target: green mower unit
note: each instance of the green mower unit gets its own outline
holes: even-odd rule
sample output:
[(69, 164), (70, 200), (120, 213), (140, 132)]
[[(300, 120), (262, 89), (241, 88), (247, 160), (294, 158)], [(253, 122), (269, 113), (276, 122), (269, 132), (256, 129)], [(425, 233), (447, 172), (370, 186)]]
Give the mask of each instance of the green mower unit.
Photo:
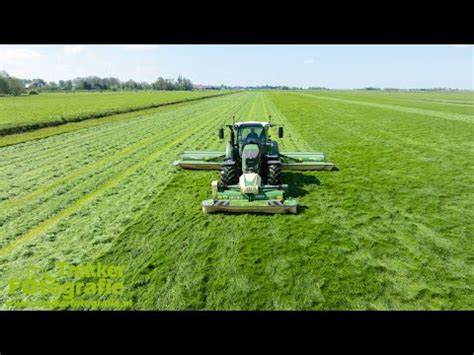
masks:
[[(282, 170), (298, 170), (307, 171), (311, 170), (328, 171), (338, 170), (335, 165), (326, 161), (325, 153), (313, 152), (280, 152), (276, 141), (271, 140), (269, 133), (270, 127), (277, 126), (268, 122), (257, 122), (251, 121), (234, 123), (226, 126), (230, 129), (230, 137), (225, 152), (215, 151), (184, 151), (182, 159), (173, 163), (174, 165), (185, 169), (206, 170), (221, 170), (221, 180), (211, 182), (212, 198), (201, 203), (204, 214), (221, 211), (228, 212), (290, 213), (297, 213), (297, 200), (285, 198), (289, 186), (282, 183)], [(278, 125), (278, 137), (283, 139), (283, 126)], [(219, 138), (224, 139), (224, 128), (219, 128)]]

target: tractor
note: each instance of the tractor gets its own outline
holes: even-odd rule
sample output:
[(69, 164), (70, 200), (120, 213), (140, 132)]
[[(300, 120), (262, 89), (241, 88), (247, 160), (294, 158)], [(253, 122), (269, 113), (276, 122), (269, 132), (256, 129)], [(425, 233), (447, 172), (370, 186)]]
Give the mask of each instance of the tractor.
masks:
[[(296, 200), (286, 198), (288, 184), (282, 184), (282, 170), (307, 170), (334, 171), (338, 169), (334, 164), (327, 162), (324, 154), (317, 152), (280, 152), (277, 141), (271, 139), (270, 132), (271, 127), (278, 127), (278, 138), (282, 140), (284, 133), (284, 125), (278, 125), (267, 122), (247, 121), (226, 125), (230, 132), (229, 139), (224, 152), (218, 151), (184, 151), (181, 161), (176, 161), (172, 164), (185, 169), (208, 170), (220, 170), (220, 180), (212, 181), (211, 186), (212, 198), (201, 203), (203, 213), (209, 213), (221, 211), (228, 212), (297, 213), (298, 204)], [(218, 129), (219, 139), (224, 139), (224, 126)]]

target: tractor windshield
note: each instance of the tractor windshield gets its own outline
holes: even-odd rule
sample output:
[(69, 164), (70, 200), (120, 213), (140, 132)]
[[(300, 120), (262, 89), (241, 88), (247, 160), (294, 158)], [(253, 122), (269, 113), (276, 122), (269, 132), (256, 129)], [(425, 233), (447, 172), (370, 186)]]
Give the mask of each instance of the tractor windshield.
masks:
[(256, 126), (244, 126), (239, 128), (238, 133), (238, 140), (239, 144), (246, 144), (251, 142), (254, 143), (260, 143), (265, 141), (265, 129), (260, 125)]

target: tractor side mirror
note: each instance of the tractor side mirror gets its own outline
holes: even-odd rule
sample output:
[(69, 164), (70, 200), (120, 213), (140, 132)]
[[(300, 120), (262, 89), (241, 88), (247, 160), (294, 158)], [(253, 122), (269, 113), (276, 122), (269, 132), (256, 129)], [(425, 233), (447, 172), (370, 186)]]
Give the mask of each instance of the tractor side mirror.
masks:
[(218, 131), (219, 139), (224, 139), (224, 128), (220, 127)]
[(278, 127), (278, 136), (279, 138), (283, 138), (284, 132), (283, 127), (279, 126), (281, 127)]

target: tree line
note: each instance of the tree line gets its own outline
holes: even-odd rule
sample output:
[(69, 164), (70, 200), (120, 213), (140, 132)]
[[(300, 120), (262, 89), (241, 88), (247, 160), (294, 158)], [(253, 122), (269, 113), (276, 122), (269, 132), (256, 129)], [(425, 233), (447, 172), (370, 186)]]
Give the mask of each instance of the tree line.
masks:
[(138, 82), (131, 79), (126, 81), (122, 81), (115, 77), (102, 78), (95, 76), (79, 77), (72, 80), (60, 80), (57, 82), (52, 81), (48, 82), (42, 79), (19, 79), (11, 76), (4, 71), (0, 71), (0, 95), (10, 95), (17, 96), (26, 93), (33, 94), (42, 91), (61, 91), (90, 90), (110, 91), (129, 90), (193, 90), (194, 86), (190, 79), (180, 76), (176, 79), (167, 79), (160, 77), (154, 82), (150, 83), (146, 82)]
[(193, 90), (193, 84), (190, 79), (179, 76), (176, 80), (172, 79), (166, 79), (159, 77), (156, 81), (151, 83), (145, 82), (138, 82), (131, 79), (123, 82), (116, 78), (112, 77), (106, 78), (102, 78), (95, 76), (90, 76), (86, 77), (81, 77), (66, 81), (60, 80), (57, 85), (57, 89), (66, 90), (136, 90)]

